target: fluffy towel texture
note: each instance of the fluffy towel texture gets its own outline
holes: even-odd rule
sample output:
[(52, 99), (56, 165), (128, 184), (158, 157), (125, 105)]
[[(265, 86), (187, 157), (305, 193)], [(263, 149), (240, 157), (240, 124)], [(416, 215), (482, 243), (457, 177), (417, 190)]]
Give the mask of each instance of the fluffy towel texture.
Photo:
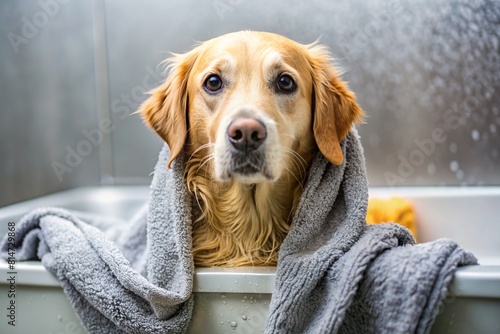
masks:
[[(22, 218), (16, 229), (16, 257), (19, 261), (41, 259), (44, 266), (58, 277), (69, 300), (76, 310), (83, 324), (90, 333), (186, 333), (193, 307), (192, 288), (194, 269), (191, 254), (191, 199), (182, 180), (182, 165), (175, 161), (173, 169), (167, 172), (168, 151), (166, 147), (160, 154), (153, 181), (149, 208), (143, 208), (128, 222), (52, 208), (37, 209)], [(2, 257), (6, 258), (7, 245), (5, 239), (0, 248)]]
[(272, 297), (266, 333), (428, 333), (457, 266), (478, 263), (473, 255), (461, 249), (452, 241), (443, 239), (428, 244), (414, 245), (414, 239), (407, 229), (397, 224), (365, 225), (368, 199), (368, 192), (363, 152), (357, 135), (353, 130), (342, 143), (345, 160), (341, 166), (330, 165), (320, 155), (315, 159), (311, 167), (308, 180), (290, 230), (280, 249), (275, 287)]
[[(416, 246), (410, 233), (403, 227), (393, 224), (366, 226), (365, 221), (368, 191), (362, 151), (357, 134), (353, 130), (342, 143), (345, 160), (341, 166), (332, 166), (318, 153), (311, 167), (308, 180), (289, 233), (281, 247), (275, 287), (270, 308), (266, 333), (424, 333), (428, 331), (457, 266), (477, 263), (472, 255), (460, 249), (451, 241), (443, 240)], [(73, 214), (58, 209), (39, 209), (25, 216), (17, 228), (17, 255), (19, 260), (41, 259), (43, 264), (58, 276), (71, 302), (90, 333), (147, 332), (181, 333), (186, 331), (193, 306), (191, 295), (193, 268), (190, 252), (191, 242), (191, 199), (182, 180), (182, 157), (174, 162), (172, 171), (165, 170), (169, 149), (165, 146), (161, 153), (155, 171), (149, 208), (141, 211), (129, 222), (113, 222), (89, 215)], [(6, 246), (4, 241), (1, 250), (5, 258)]]

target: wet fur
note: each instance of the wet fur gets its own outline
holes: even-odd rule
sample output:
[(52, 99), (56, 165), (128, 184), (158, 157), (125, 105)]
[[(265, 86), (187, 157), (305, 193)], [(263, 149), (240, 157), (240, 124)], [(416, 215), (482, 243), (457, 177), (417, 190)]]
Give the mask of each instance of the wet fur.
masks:
[[(166, 82), (152, 92), (152, 96), (139, 108), (146, 123), (167, 142), (172, 152), (168, 167), (181, 151), (185, 151), (184, 176), (188, 188), (195, 198), (193, 212), (193, 258), (196, 266), (248, 266), (276, 265), (279, 249), (287, 233), (302, 192), (310, 162), (318, 148), (331, 163), (340, 164), (343, 158), (339, 143), (347, 134), (353, 123), (361, 120), (363, 113), (355, 101), (355, 97), (340, 78), (327, 51), (320, 45), (302, 45), (275, 34), (245, 31), (226, 35), (201, 44), (187, 54), (175, 55), (170, 59), (171, 71)], [(235, 110), (246, 105), (276, 124), (277, 142), (270, 143), (279, 149), (277, 161), (269, 162), (273, 171), (273, 181), (250, 183), (240, 179), (219, 180), (214, 173), (214, 147), (225, 148), (218, 131), (222, 131), (219, 126), (235, 115)], [(237, 83), (218, 97), (207, 96), (200, 88), (200, 76), (216, 60), (229, 54), (239, 67), (233, 67), (241, 71), (245, 70), (249, 73), (232, 78)], [(263, 82), (256, 81), (273, 52), (278, 55), (276, 62), (296, 74), (300, 91), (290, 99), (278, 96)]]

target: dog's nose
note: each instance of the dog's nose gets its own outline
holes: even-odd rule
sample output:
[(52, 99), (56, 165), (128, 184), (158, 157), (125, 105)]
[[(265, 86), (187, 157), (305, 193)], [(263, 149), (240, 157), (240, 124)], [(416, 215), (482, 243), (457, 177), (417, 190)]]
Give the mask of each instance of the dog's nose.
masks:
[(239, 151), (249, 152), (254, 150), (258, 148), (262, 143), (265, 139), (267, 135), (266, 129), (263, 123), (258, 120), (253, 118), (242, 117), (234, 120), (228, 127), (227, 132), (229, 140), (235, 149)]

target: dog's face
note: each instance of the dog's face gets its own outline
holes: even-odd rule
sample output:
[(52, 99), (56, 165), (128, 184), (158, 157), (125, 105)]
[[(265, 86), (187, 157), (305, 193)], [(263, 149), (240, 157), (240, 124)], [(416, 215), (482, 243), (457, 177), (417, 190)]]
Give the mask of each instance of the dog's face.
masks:
[(245, 183), (257, 183), (277, 180), (281, 175), (283, 168), (290, 165), (294, 158), (293, 154), (309, 151), (313, 148), (312, 119), (311, 109), (312, 77), (307, 70), (307, 60), (282, 40), (275, 37), (247, 34), (233, 34), (209, 42), (199, 56), (193, 67), (188, 80), (188, 95), (193, 97), (189, 105), (189, 120), (192, 129), (196, 129), (197, 133), (190, 138), (190, 143), (196, 149), (208, 143), (213, 143), (213, 160), (215, 176), (218, 180), (225, 181), (232, 179)]
[(184, 148), (189, 155), (200, 153), (212, 164), (215, 178), (221, 181), (235, 180), (244, 183), (258, 183), (278, 180), (284, 170), (290, 170), (313, 152), (315, 144), (332, 164), (341, 164), (343, 157), (339, 143), (345, 136), (354, 122), (362, 116), (362, 112), (354, 100), (354, 96), (340, 79), (330, 62), (327, 52), (320, 46), (305, 46), (275, 34), (246, 31), (225, 35), (201, 44), (189, 53), (172, 57), (171, 72), (166, 82), (153, 93), (140, 109), (146, 121), (168, 144), (171, 150), (170, 163)]

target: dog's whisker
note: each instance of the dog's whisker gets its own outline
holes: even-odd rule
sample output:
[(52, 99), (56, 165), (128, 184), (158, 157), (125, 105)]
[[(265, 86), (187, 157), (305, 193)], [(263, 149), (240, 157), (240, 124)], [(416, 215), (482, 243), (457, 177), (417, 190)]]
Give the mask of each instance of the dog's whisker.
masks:
[(296, 172), (297, 171), (299, 174), (299, 175), (301, 179), (304, 172), (305, 172), (305, 168), (304, 167), (300, 162), (301, 161), (296, 161), (296, 159), (292, 158), (291, 161), (292, 166)]
[[(205, 157), (201, 160), (201, 162), (197, 170), (198, 171), (202, 168), (210, 161), (214, 159), (214, 157), (212, 154)], [(204, 172), (207, 173), (207, 171)]]
[(287, 148), (284, 150), (291, 154), (299, 160), (303, 165), (307, 165), (307, 161), (298, 153), (294, 150), (289, 148)]
[(294, 174), (292, 170), (287, 167), (284, 168), (289, 172), (289, 176), (290, 174), (298, 183), (301, 188), (302, 190), (303, 188), (303, 187), (302, 183), (299, 178)]
[(188, 160), (191, 160), (195, 154), (201, 151), (201, 150), (215, 146), (216, 145), (212, 143), (209, 143), (202, 145), (193, 152), (190, 156)]
[(292, 156), (291, 161), (294, 166), (299, 172), (301, 176), (307, 172), (307, 163), (303, 157), (292, 149), (285, 149), (285, 152), (289, 153)]

